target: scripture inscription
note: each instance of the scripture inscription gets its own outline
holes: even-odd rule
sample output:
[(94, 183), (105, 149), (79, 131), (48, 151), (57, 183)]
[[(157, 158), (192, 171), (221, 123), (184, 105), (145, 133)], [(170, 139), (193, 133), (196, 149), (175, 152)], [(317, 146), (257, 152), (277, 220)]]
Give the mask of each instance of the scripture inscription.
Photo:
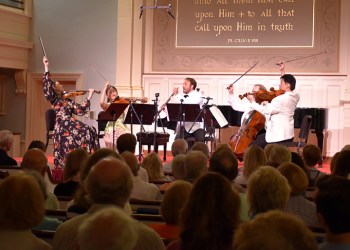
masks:
[(314, 47), (315, 0), (177, 0), (177, 16), (176, 23), (177, 27), (176, 40), (176, 47), (306, 47)]

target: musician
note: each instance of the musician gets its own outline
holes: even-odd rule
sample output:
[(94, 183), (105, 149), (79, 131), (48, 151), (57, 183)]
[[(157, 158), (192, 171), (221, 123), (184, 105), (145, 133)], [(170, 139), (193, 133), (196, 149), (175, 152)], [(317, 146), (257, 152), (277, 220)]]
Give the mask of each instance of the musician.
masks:
[(45, 73), (43, 77), (43, 90), (45, 97), (50, 103), (56, 114), (56, 121), (54, 129), (54, 135), (53, 139), (54, 143), (54, 165), (58, 168), (63, 168), (67, 157), (70, 152), (75, 149), (81, 148), (85, 149), (88, 153), (92, 153), (99, 147), (97, 134), (95, 128), (87, 125), (78, 120), (73, 117), (73, 114), (82, 116), (88, 112), (90, 108), (90, 100), (94, 94), (94, 89), (89, 89), (89, 94), (85, 101), (79, 104), (70, 99), (64, 97), (64, 90), (63, 85), (58, 82), (51, 81), (51, 76), (49, 72), (49, 60), (44, 55), (43, 62), (45, 69)]
[[(244, 112), (241, 119), (241, 123), (242, 125), (246, 118), (247, 119), (253, 110), (255, 110), (250, 107), (250, 101), (246, 98), (241, 99), (237, 96), (234, 96), (234, 85), (230, 85), (228, 89), (229, 94), (228, 101), (232, 108), (237, 111)], [(256, 93), (260, 90), (262, 90), (266, 91), (266, 88), (262, 85), (260, 84), (256, 84), (253, 86), (252, 93)], [(252, 97), (254, 97), (253, 94)]]
[[(108, 121), (104, 133), (104, 137), (103, 137), (106, 147), (111, 149), (116, 150), (115, 149), (117, 145), (117, 140), (119, 136), (126, 133), (130, 133), (130, 131), (124, 124), (125, 115), (123, 112), (120, 117), (119, 116), (115, 122), (111, 121)], [(104, 88), (102, 91), (100, 98), (100, 105), (104, 112), (109, 107), (111, 103), (117, 102), (119, 99), (118, 92), (116, 88), (116, 87), (109, 85), (111, 84), (107, 81), (105, 84)], [(113, 130), (114, 132), (114, 142), (115, 148), (113, 149)], [(107, 103), (105, 100), (106, 95), (107, 97)], [(114, 124), (114, 130), (113, 127), (113, 122)]]
[[(251, 143), (251, 145), (257, 145), (263, 148), (269, 143), (279, 143), (293, 141), (294, 139), (294, 113), (298, 102), (300, 97), (299, 94), (294, 92), (296, 84), (296, 80), (294, 76), (290, 74), (285, 74), (280, 77), (280, 82), (279, 89), (285, 91), (285, 93), (276, 97), (272, 99), (271, 103), (265, 103), (265, 105), (260, 105), (255, 102), (254, 98), (250, 95), (246, 96), (251, 103), (250, 107), (255, 110), (265, 115), (266, 119), (265, 127), (266, 131), (266, 134), (261, 134), (257, 136), (256, 140)], [(284, 72), (284, 63), (279, 64), (281, 72)]]
[[(195, 79), (191, 78), (186, 78), (183, 83), (183, 95), (182, 95), (178, 93), (178, 88), (174, 88), (173, 90), (173, 94), (175, 98), (179, 101), (183, 100), (183, 104), (197, 104), (201, 105), (202, 103), (202, 93), (196, 90), (197, 86), (197, 83)], [(195, 137), (195, 141), (204, 141), (205, 134), (205, 130), (203, 128), (203, 123), (201, 122), (197, 122), (193, 125), (193, 122), (185, 122), (184, 125), (184, 139), (191, 137)], [(176, 139), (181, 138), (181, 128), (179, 128), (179, 123), (178, 125)], [(191, 129), (192, 124), (193, 126)]]

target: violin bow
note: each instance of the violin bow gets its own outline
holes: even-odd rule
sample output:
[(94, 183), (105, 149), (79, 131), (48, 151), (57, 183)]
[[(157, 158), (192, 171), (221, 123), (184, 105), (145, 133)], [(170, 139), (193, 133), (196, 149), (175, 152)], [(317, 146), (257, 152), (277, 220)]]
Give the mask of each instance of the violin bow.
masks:
[(91, 65), (90, 64), (90, 68), (94, 71), (106, 82), (108, 82), (108, 80), (101, 74)]
[(44, 56), (47, 57), (46, 54), (45, 48), (44, 47), (43, 42), (41, 37), (39, 37), (40, 42), (42, 50)]
[(236, 82), (249, 72), (260, 62), (258, 60), (256, 63), (245, 72), (238, 78), (232, 83), (226, 88), (228, 89), (233, 86)]
[[(326, 49), (325, 51), (319, 53), (313, 54), (306, 56), (293, 59), (285, 61), (285, 63), (296, 61), (312, 57), (320, 55), (325, 54), (327, 53)], [(276, 66), (279, 66), (279, 63), (277, 63)]]

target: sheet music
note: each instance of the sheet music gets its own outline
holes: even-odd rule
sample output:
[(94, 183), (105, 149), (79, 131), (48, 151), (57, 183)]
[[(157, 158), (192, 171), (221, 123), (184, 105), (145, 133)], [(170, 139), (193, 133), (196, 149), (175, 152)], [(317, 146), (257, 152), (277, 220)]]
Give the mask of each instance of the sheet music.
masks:
[(213, 105), (209, 109), (216, 120), (220, 126), (220, 127), (224, 127), (224, 126), (228, 125), (228, 122), (222, 113), (219, 109), (218, 107)]

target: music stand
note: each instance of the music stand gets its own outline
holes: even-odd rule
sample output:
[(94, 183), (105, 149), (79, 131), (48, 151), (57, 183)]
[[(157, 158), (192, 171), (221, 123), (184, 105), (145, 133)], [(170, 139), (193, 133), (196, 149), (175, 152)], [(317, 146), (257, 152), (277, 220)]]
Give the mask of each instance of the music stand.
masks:
[[(133, 135), (133, 124), (140, 124), (141, 128), (140, 132), (139, 151), (139, 161), (142, 156), (141, 150), (142, 144), (142, 131), (146, 132), (143, 126), (144, 125), (150, 125), (153, 123), (154, 115), (154, 105), (152, 104), (142, 104), (130, 103), (130, 107), (127, 113), (126, 117), (124, 121), (125, 124), (130, 124), (131, 126), (131, 132)], [(136, 118), (136, 120), (134, 120), (134, 115)]]
[(181, 138), (184, 138), (183, 130), (182, 127), (184, 126), (183, 122), (201, 122), (201, 117), (197, 117), (200, 112), (200, 104), (192, 104), (168, 103), (167, 106), (168, 114), (170, 122), (171, 121), (176, 121), (180, 122), (180, 130)]
[(121, 115), (127, 107), (130, 104), (126, 103), (111, 103), (109, 106), (101, 116), (100, 118), (99, 116), (99, 120), (104, 121), (113, 121), (113, 150), (115, 150), (115, 123), (116, 121)]

